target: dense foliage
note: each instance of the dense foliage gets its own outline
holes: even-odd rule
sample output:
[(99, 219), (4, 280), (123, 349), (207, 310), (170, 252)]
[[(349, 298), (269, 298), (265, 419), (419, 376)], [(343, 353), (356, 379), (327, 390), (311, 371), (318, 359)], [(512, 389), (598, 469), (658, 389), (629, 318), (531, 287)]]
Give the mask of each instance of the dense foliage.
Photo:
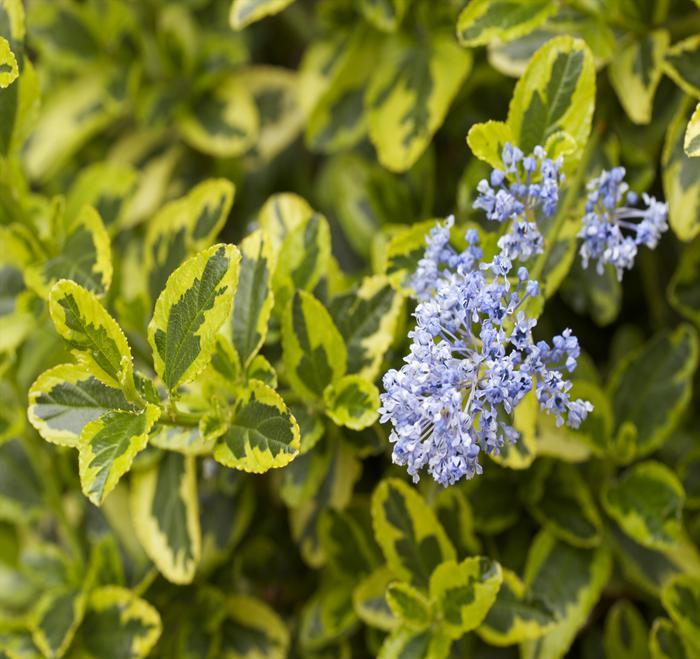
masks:
[(700, 326), (700, 0), (0, 0), (0, 658), (345, 658), (418, 659), (595, 657), (669, 659), (700, 657), (700, 420), (697, 330)]

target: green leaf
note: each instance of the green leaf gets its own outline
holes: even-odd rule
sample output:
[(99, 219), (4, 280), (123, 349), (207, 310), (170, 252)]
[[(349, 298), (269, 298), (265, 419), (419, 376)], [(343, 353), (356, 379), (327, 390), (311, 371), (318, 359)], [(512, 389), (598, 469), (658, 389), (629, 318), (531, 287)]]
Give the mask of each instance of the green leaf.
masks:
[(665, 618), (657, 618), (653, 624), (649, 641), (649, 647), (652, 659), (691, 659), (691, 655), (687, 651), (683, 642), (678, 632), (671, 621)]
[(470, 53), (460, 48), (452, 36), (437, 31), (419, 44), (398, 34), (386, 41), (382, 55), (376, 64), (366, 95), (367, 117), (370, 138), (377, 151), (379, 162), (389, 170), (400, 172), (409, 169), (418, 159), (443, 121), (452, 101), (471, 68), (472, 58)]
[(388, 604), (385, 596), (390, 583), (394, 582), (396, 578), (393, 571), (386, 566), (382, 566), (360, 581), (353, 592), (353, 602), (355, 610), (362, 621), (368, 625), (386, 631), (390, 631), (396, 628), (399, 623)]
[(236, 30), (241, 30), (247, 26), (268, 16), (278, 13), (294, 2), (294, 0), (233, 0), (231, 7), (229, 18), (231, 26)]
[(700, 652), (700, 577), (693, 575), (678, 575), (667, 583), (661, 593), (661, 599), (664, 607), (669, 614), (686, 645), (689, 655), (692, 656)]
[(552, 610), (557, 620), (553, 628), (538, 639), (523, 642), (520, 647), (522, 659), (531, 659), (549, 657), (562, 657), (566, 654), (579, 630), (585, 623), (609, 578), (611, 567), (610, 551), (604, 546), (591, 550), (575, 547), (562, 542), (546, 531), (541, 531), (530, 547), (526, 564), (524, 581), (529, 592), (534, 593)]
[[(321, 440), (318, 446), (305, 452), (293, 461), (284, 471), (280, 494), (285, 503), (291, 508), (295, 508), (309, 500), (318, 489), (326, 476), (332, 459), (332, 454), (329, 442)], [(324, 428), (322, 424), (319, 441), (323, 435)]]
[(541, 25), (553, 14), (557, 11), (557, 5), (547, 0), (473, 0), (460, 13), (457, 24), (457, 35), (462, 45), (470, 47), (486, 45), (492, 42), (507, 42), (526, 35)]
[(313, 213), (308, 219), (291, 228), (284, 238), (279, 252), (273, 277), (273, 289), (278, 309), (284, 310), (296, 289), (313, 290), (327, 270), (331, 251), (330, 230), (326, 219), (321, 214)]
[(476, 631), (489, 645), (505, 646), (539, 638), (550, 630), (555, 622), (555, 617), (551, 609), (542, 601), (537, 593), (529, 592), (517, 574), (507, 569), (502, 569), (503, 580), (494, 602), (480, 626)]
[(221, 626), (221, 642), (220, 655), (221, 659), (283, 659), (287, 658), (290, 642), (289, 633), (285, 624), (271, 608), (261, 601), (247, 596), (236, 595), (225, 598), (225, 617)]
[(403, 482), (396, 479), (385, 479), (376, 488), (372, 497), (372, 516), (375, 538), (382, 550), (389, 566), (398, 578), (426, 588), (435, 568), (444, 561), (455, 561), (456, 553), (444, 530), (427, 504), (415, 490)]
[(546, 142), (559, 131), (564, 131), (572, 137), (578, 148), (576, 156), (580, 155), (589, 135), (595, 99), (595, 71), (592, 53), (583, 41), (565, 35), (551, 40), (536, 52), (523, 75), (517, 82), (509, 108), (507, 122), (516, 143), (524, 152), (529, 153), (537, 145), (546, 146)]
[(201, 543), (195, 457), (167, 451), (158, 462), (145, 469), (133, 471), (131, 483), (130, 506), (136, 534), (143, 548), (162, 574), (170, 581), (178, 584), (191, 583), (200, 557)]
[(270, 284), (271, 274), (274, 267), (272, 260), (272, 249), (269, 239), (263, 231), (256, 231), (245, 238), (240, 245), (241, 259), (237, 288), (234, 298), (232, 316), (232, 343), (236, 350), (241, 366), (246, 368), (263, 344), (267, 333), (268, 322), (273, 304), (273, 296)]
[(405, 227), (400, 227), (396, 232), (392, 234), (386, 247), (385, 264), (384, 271), (391, 277), (391, 281), (395, 286), (394, 279), (398, 279), (401, 286), (406, 286), (406, 279), (415, 272), (418, 262), (424, 255), (426, 247), (426, 237), (431, 229), (435, 226), (437, 220), (428, 220)]
[(85, 592), (79, 589), (63, 587), (46, 593), (36, 606), (30, 626), (32, 630), (32, 637), (35, 644), (46, 657), (62, 657), (67, 650), (85, 614), (87, 597)]
[(0, 88), (5, 89), (15, 81), (19, 75), (18, 63), (12, 51), (8, 42), (5, 38), (0, 37)]
[(236, 410), (228, 428), (219, 439), (213, 456), (222, 465), (254, 473), (262, 473), (270, 469), (283, 467), (293, 460), (298, 454), (300, 443), (299, 427), (280, 396), (272, 389), (261, 382), (252, 380), (245, 391), (239, 395), (239, 406)]
[(325, 307), (309, 293), (305, 291), (296, 291), (287, 307), (282, 324), (282, 340), (285, 374), (294, 391), (304, 398), (312, 401), (321, 398), (327, 386), (339, 380), (346, 370), (346, 349), (343, 339)]
[(120, 659), (125, 656), (134, 659), (146, 659), (160, 637), (162, 627), (160, 615), (150, 604), (125, 588), (110, 585), (97, 588), (90, 594), (86, 614), (74, 644), (79, 656), (88, 659)]
[(129, 204), (136, 190), (139, 175), (135, 169), (128, 164), (109, 161), (104, 161), (88, 166), (81, 171), (66, 198), (66, 217), (69, 222), (74, 219), (86, 204), (96, 209), (109, 233), (113, 234), (124, 227), (129, 211)]
[(689, 121), (684, 140), (684, 150), (687, 155), (691, 157), (700, 157), (700, 103), (699, 103)]
[(49, 297), (49, 311), (57, 332), (66, 342), (81, 365), (107, 386), (124, 389), (130, 392), (134, 392), (133, 373), (133, 363), (129, 345), (120, 327), (102, 305), (95, 295), (74, 282), (69, 280), (61, 280), (52, 287)]
[(700, 36), (696, 35), (674, 44), (666, 53), (664, 69), (666, 74), (674, 80), (686, 93), (696, 97), (700, 97)]
[(651, 460), (635, 465), (624, 472), (616, 482), (609, 485), (603, 491), (602, 502), (606, 511), (630, 537), (644, 546), (654, 549), (669, 549), (678, 545), (683, 535), (682, 512), (685, 496), (682, 485), (674, 473), (663, 464)]
[(137, 412), (138, 408), (127, 400), (121, 390), (104, 384), (82, 366), (71, 364), (65, 364), (51, 368), (39, 376), (29, 390), (28, 419), (44, 439), (50, 442), (66, 446), (78, 447), (80, 436), (85, 426), (109, 411)]
[(700, 160), (689, 158), (684, 149), (684, 133), (692, 111), (692, 105), (688, 97), (681, 104), (676, 114), (668, 126), (662, 157), (662, 176), (664, 192), (669, 208), (669, 225), (680, 240), (690, 241), (700, 233)]
[(700, 327), (700, 242), (693, 242), (682, 251), (678, 264), (669, 284), (668, 293), (668, 298), (673, 308)]
[[(72, 280), (99, 295), (105, 294), (110, 285), (113, 273), (109, 237), (98, 213), (91, 207), (85, 205), (74, 220), (60, 227), (55, 228), (60, 237), (52, 237), (55, 241), (46, 257), (26, 268), (24, 273), (26, 282), (38, 295), (47, 298), (52, 285), (60, 279)], [(57, 209), (56, 213), (61, 213), (63, 209)]]
[(19, 440), (11, 440), (0, 445), (0, 520), (8, 520), (17, 523), (25, 522), (38, 516), (44, 508), (43, 485)]
[(389, 607), (395, 616), (407, 627), (418, 630), (424, 629), (430, 625), (433, 617), (432, 606), (427, 597), (408, 583), (400, 582), (393, 582), (387, 587), (386, 598)]
[(79, 453), (79, 468), (82, 488), (85, 495), (98, 507), (114, 488), (122, 476), (128, 472), (136, 455), (146, 447), (149, 432), (160, 415), (160, 407), (148, 404), (142, 412), (136, 413), (125, 411), (109, 411), (85, 426), (80, 436)]
[(163, 206), (148, 224), (144, 251), (145, 269), (147, 273), (147, 292), (150, 300), (154, 302), (166, 284), (168, 277), (185, 259), (210, 246), (225, 222), (233, 202), (235, 187), (227, 179), (208, 179), (197, 185), (186, 195)]
[(604, 644), (606, 656), (615, 657), (622, 659), (649, 659), (649, 634), (645, 620), (634, 605), (626, 600), (618, 600), (609, 611), (605, 621), (604, 638)]
[(530, 509), (534, 517), (555, 536), (576, 546), (585, 547), (594, 547), (601, 543), (603, 536), (603, 524), (589, 489), (579, 472), (574, 466), (555, 462), (545, 480), (541, 498), (532, 505)]
[(346, 427), (356, 430), (361, 430), (371, 425), (377, 420), (380, 403), (378, 389), (373, 383), (358, 375), (349, 375), (343, 377), (335, 383), (330, 384), (324, 391), (323, 396), (327, 414), (337, 425)]
[(495, 600), (502, 581), (501, 565), (488, 558), (476, 556), (468, 558), (459, 563), (453, 560), (445, 561), (434, 570), (430, 578), (430, 595), (432, 600), (436, 602), (442, 617), (442, 628), (446, 634), (452, 638), (459, 638), (465, 633), (478, 627), (484, 619)]
[(612, 394), (613, 407), (618, 428), (618, 442), (620, 434), (631, 433), (636, 439), (636, 454), (641, 457), (649, 454), (662, 445), (676, 426), (683, 411), (690, 401), (692, 376), (698, 364), (698, 340), (696, 331), (689, 325), (681, 325), (672, 334), (666, 333), (657, 336), (617, 367), (611, 379), (609, 390)]
[(357, 625), (358, 619), (353, 607), (352, 598), (353, 581), (337, 580), (323, 587), (307, 602), (301, 614), (299, 637), (300, 644), (303, 648), (312, 650), (320, 648), (348, 635)]
[(402, 627), (387, 636), (376, 659), (446, 659), (450, 655), (451, 639), (444, 634), (439, 628), (417, 631)]
[(256, 104), (250, 92), (242, 80), (234, 76), (222, 79), (212, 88), (208, 89), (195, 101), (191, 110), (179, 118), (178, 127), (184, 141), (193, 148), (206, 154), (220, 158), (226, 158), (239, 156), (247, 152), (255, 143), (258, 136), (260, 120)]
[(356, 520), (347, 512), (331, 509), (327, 509), (320, 515), (318, 526), (319, 540), (329, 564), (337, 574), (353, 579), (357, 579), (361, 576), (372, 571), (378, 561), (376, 553), (370, 540)]
[(638, 124), (648, 124), (651, 120), (653, 99), (663, 73), (662, 66), (665, 54), (670, 42), (670, 34), (665, 30), (656, 30), (637, 38), (629, 38), (623, 43), (610, 64), (609, 71), (610, 80), (621, 104), (632, 121)]
[(377, 377), (383, 359), (393, 340), (403, 307), (403, 297), (392, 288), (390, 277), (380, 275), (364, 278), (358, 288), (334, 297), (331, 301), (328, 309), (345, 342), (347, 349), (347, 371), (350, 375), (355, 373), (368, 380), (373, 380)]
[(184, 262), (168, 279), (165, 288), (156, 301), (154, 315), (148, 327), (148, 338), (153, 351), (155, 370), (171, 393), (184, 383), (192, 380), (208, 365), (216, 344), (216, 335), (220, 327), (229, 316), (237, 280), (240, 255), (235, 246), (219, 244), (201, 252)]

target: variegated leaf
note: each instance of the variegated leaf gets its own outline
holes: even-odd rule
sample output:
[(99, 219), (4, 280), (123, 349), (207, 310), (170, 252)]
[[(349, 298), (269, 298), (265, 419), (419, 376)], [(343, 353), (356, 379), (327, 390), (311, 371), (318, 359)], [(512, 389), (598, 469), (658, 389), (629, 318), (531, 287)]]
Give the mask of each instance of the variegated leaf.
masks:
[(160, 415), (160, 407), (148, 404), (144, 410), (137, 413), (126, 411), (109, 411), (85, 426), (80, 436), (79, 445), (79, 470), (83, 492), (94, 504), (99, 506), (114, 488), (124, 474), (128, 472), (136, 455), (145, 448), (150, 430)]
[(486, 557), (477, 556), (468, 558), (459, 563), (453, 560), (446, 561), (437, 566), (430, 577), (429, 588), (431, 600), (435, 601), (442, 616), (442, 626), (446, 634), (453, 638), (459, 638), (464, 634), (479, 626), (494, 603), (503, 578), (500, 564)]
[(64, 163), (84, 144), (91, 138), (104, 129), (121, 113), (123, 106), (122, 99), (116, 98), (110, 93), (111, 80), (105, 76), (102, 70), (96, 71), (95, 68), (67, 84), (59, 86), (58, 91), (49, 97), (43, 105), (39, 119), (25, 148), (24, 158), (29, 176), (33, 179), (46, 180), (56, 174)]
[(687, 98), (682, 101), (667, 130), (662, 159), (662, 176), (664, 193), (669, 207), (669, 225), (680, 240), (690, 241), (700, 233), (700, 160), (688, 156), (684, 149), (684, 134), (692, 113), (692, 101)]
[(122, 390), (104, 384), (82, 366), (71, 364), (65, 364), (51, 368), (39, 376), (29, 390), (28, 418), (43, 438), (50, 442), (67, 446), (78, 447), (79, 439), (84, 427), (108, 411), (137, 412), (138, 408), (126, 399)]
[(160, 636), (162, 627), (160, 615), (155, 608), (126, 588), (110, 585), (97, 588), (90, 594), (84, 619), (74, 643), (78, 656), (85, 659), (119, 659), (126, 657), (133, 659), (144, 659), (149, 656)]
[(700, 157), (700, 104), (699, 102), (691, 117), (686, 130), (684, 141), (684, 149), (686, 154), (691, 157)]
[(520, 647), (522, 659), (541, 659), (555, 656), (562, 657), (567, 653), (579, 630), (586, 622), (591, 611), (597, 602), (610, 574), (611, 568), (610, 550), (604, 546), (591, 550), (574, 547), (556, 539), (546, 531), (542, 531), (531, 544), (526, 563), (524, 580), (527, 589), (543, 600), (555, 615), (556, 623), (544, 636), (521, 643)]
[(271, 469), (285, 466), (298, 455), (300, 444), (299, 427), (280, 396), (271, 388), (259, 381), (251, 380), (247, 389), (239, 396), (239, 405), (228, 428), (219, 439), (213, 457), (225, 466), (255, 473), (262, 473)]
[(397, 581), (388, 585), (385, 597), (391, 611), (400, 620), (402, 625), (412, 629), (421, 630), (426, 628), (431, 624), (433, 616), (432, 602), (418, 589), (405, 582)]
[(107, 230), (112, 234), (122, 228), (129, 213), (129, 204), (136, 190), (139, 175), (134, 168), (124, 163), (109, 161), (104, 161), (89, 166), (82, 170), (66, 198), (66, 217), (69, 222), (78, 215), (80, 211), (86, 204), (95, 208), (100, 216)]
[(682, 484), (671, 470), (663, 464), (653, 461), (647, 461), (635, 465), (623, 473), (617, 481), (605, 487), (602, 496), (602, 502), (605, 510), (629, 536), (642, 545), (654, 549), (670, 549), (678, 545), (683, 535), (682, 513), (685, 496)]
[(557, 5), (549, 0), (472, 0), (460, 13), (457, 24), (457, 36), (463, 46), (473, 47), (488, 44), (492, 42), (507, 42), (528, 34), (544, 23), (557, 9)]
[(130, 503), (136, 534), (143, 548), (162, 574), (169, 580), (179, 584), (192, 582), (201, 553), (201, 541), (196, 476), (195, 457), (167, 451), (157, 463), (145, 469), (134, 471), (131, 484)]
[[(225, 616), (221, 628), (221, 644), (220, 655), (222, 659), (283, 659), (287, 658), (290, 643), (289, 632), (283, 620), (265, 603), (252, 597), (241, 595), (233, 595), (226, 598), (224, 605)], [(254, 644), (251, 648), (251, 638)]]
[(280, 12), (295, 0), (233, 0), (230, 11), (229, 20), (232, 27), (237, 30), (241, 30), (247, 26), (266, 17)]
[(18, 64), (14, 54), (6, 38), (0, 36), (0, 88), (5, 89), (15, 81), (19, 74)]
[[(359, 288), (334, 297), (329, 304), (329, 310), (346, 344), (347, 350), (347, 373), (356, 374), (369, 380), (374, 380), (378, 374), (384, 354), (392, 343), (403, 305), (403, 298), (392, 286), (389, 276), (377, 276), (363, 278)], [(425, 244), (423, 239), (422, 244), (423, 249)]]
[(555, 615), (545, 602), (535, 593), (529, 592), (517, 574), (504, 568), (503, 572), (503, 580), (495, 601), (477, 630), (478, 634), (490, 645), (505, 646), (539, 638), (552, 628), (555, 621)]
[(270, 240), (262, 230), (258, 230), (245, 238), (240, 244), (241, 260), (237, 287), (233, 303), (231, 326), (232, 341), (242, 368), (246, 369), (264, 342), (267, 332), (268, 322), (274, 301), (271, 285), (271, 280), (274, 264)]
[(388, 635), (384, 641), (377, 656), (377, 659), (403, 659), (408, 656), (414, 659), (447, 659), (450, 655), (452, 641), (440, 628), (417, 631), (403, 626)]
[(394, 572), (385, 565), (376, 569), (357, 584), (353, 593), (353, 603), (356, 611), (361, 620), (370, 626), (385, 631), (390, 631), (397, 628), (399, 621), (386, 601), (386, 592), (389, 585), (396, 580)]
[(133, 364), (130, 347), (119, 325), (106, 310), (94, 294), (70, 280), (61, 280), (52, 287), (49, 297), (49, 311), (57, 332), (65, 341), (81, 364), (107, 386), (124, 389), (130, 393), (134, 393), (133, 372)]
[[(59, 235), (65, 233), (65, 238), (50, 246), (50, 250), (46, 257), (25, 269), (25, 279), (27, 284), (43, 297), (48, 297), (48, 293), (55, 282), (61, 279), (69, 279), (100, 295), (104, 294), (110, 286), (113, 272), (109, 237), (97, 211), (86, 205), (70, 223), (58, 230)], [(62, 213), (62, 209), (55, 209), (57, 215)]]
[(375, 536), (391, 569), (396, 577), (426, 588), (434, 569), (442, 562), (455, 560), (456, 553), (444, 530), (427, 504), (417, 492), (405, 483), (396, 479), (384, 479), (375, 490), (372, 499), (372, 517)]
[(296, 226), (287, 233), (280, 248), (273, 277), (273, 289), (278, 310), (284, 310), (296, 289), (311, 291), (327, 271), (330, 258), (331, 248), (330, 230), (326, 218), (318, 213), (314, 213), (304, 222)]
[(60, 658), (66, 653), (85, 614), (87, 599), (87, 595), (83, 590), (73, 587), (59, 587), (45, 593), (35, 608), (30, 626), (32, 630), (33, 641), (45, 657)]
[(321, 398), (327, 386), (335, 382), (344, 374), (346, 367), (346, 350), (344, 342), (325, 307), (309, 293), (302, 291), (297, 291), (289, 303), (283, 319), (282, 332), (283, 355), (287, 378), (295, 391), (304, 398), (312, 401)]
[(208, 365), (216, 343), (216, 334), (229, 315), (236, 285), (240, 255), (235, 246), (219, 244), (205, 250), (185, 261), (169, 278), (163, 291), (156, 301), (154, 315), (149, 325), (148, 336), (153, 352), (155, 370), (171, 393), (182, 383), (192, 380)]
[(393, 171), (406, 171), (417, 161), (442, 123), (449, 107), (461, 84), (469, 72), (472, 61), (471, 54), (458, 46), (451, 34), (433, 33), (417, 48), (415, 42), (398, 34), (387, 41), (382, 55), (377, 63), (366, 95), (367, 117), (370, 138), (375, 146), (380, 164)]
[(194, 187), (188, 194), (165, 205), (149, 222), (146, 236), (144, 252), (148, 295), (152, 304), (163, 289), (170, 274), (188, 257), (210, 246), (226, 220), (233, 202), (235, 187), (227, 179), (208, 179)]
[(579, 156), (589, 135), (595, 100), (595, 69), (592, 53), (583, 41), (567, 36), (562, 36), (551, 40), (536, 52), (522, 77), (518, 80), (509, 108), (507, 121), (515, 143), (528, 154), (537, 145), (547, 147), (547, 141), (561, 131), (566, 132), (575, 142)]
[(336, 382), (328, 385), (322, 394), (326, 408), (326, 413), (337, 425), (346, 427), (356, 430), (361, 430), (373, 424), (378, 418), (378, 410), (380, 405), (379, 392), (375, 385), (360, 375), (346, 375)]
[(700, 97), (700, 35), (695, 35), (672, 45), (665, 56), (664, 70), (686, 93), (696, 97)]
[(610, 80), (624, 109), (632, 121), (639, 124), (650, 123), (654, 96), (663, 72), (662, 67), (664, 56), (670, 42), (670, 34), (665, 30), (657, 30), (636, 38), (628, 38), (613, 59), (609, 69)]
[(196, 100), (191, 111), (179, 119), (178, 126), (183, 139), (192, 147), (208, 155), (224, 158), (242, 155), (254, 145), (258, 136), (260, 125), (260, 120), (257, 107), (251, 93), (241, 80), (233, 76), (219, 82)]
[(357, 625), (358, 621), (352, 602), (352, 592), (353, 582), (348, 580), (334, 580), (320, 589), (306, 604), (301, 614), (299, 637), (300, 645), (307, 650), (314, 650), (319, 649), (343, 637), (348, 636)]

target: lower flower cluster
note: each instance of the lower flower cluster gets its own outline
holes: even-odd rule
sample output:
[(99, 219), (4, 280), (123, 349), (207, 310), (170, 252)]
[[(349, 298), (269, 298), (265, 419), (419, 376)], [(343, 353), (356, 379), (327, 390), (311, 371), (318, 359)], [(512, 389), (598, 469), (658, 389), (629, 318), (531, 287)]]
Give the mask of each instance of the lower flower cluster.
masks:
[(481, 451), (497, 456), (505, 443), (514, 443), (519, 436), (512, 424), (512, 411), (532, 388), (543, 410), (556, 414), (558, 424), (565, 422), (576, 428), (592, 409), (591, 403), (570, 398), (571, 384), (564, 375), (574, 369), (580, 350), (576, 339), (567, 329), (550, 344), (544, 341), (535, 342), (531, 333), (537, 322), (523, 311), (525, 300), (538, 294), (538, 283), (528, 278), (527, 268), (519, 267), (516, 273), (512, 260), (503, 251), (489, 263), (480, 263), (481, 252), (476, 231), (467, 232), (467, 249), (458, 254), (449, 244), (449, 231), (454, 219), (450, 218), (431, 232), (425, 257), (420, 262), (413, 284), (420, 301), (415, 311), (416, 327), (409, 335), (412, 343), (403, 368), (385, 373), (381, 408), (382, 422), (392, 421), (393, 462), (405, 466), (416, 482), (423, 467), (443, 486), (482, 473), (479, 457)]

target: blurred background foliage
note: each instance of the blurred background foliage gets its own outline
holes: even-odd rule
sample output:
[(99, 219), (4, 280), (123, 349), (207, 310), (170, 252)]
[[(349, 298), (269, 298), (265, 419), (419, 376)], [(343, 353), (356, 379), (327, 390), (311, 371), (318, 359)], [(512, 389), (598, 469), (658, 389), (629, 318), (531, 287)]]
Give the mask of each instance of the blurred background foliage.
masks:
[[(696, 327), (700, 325), (700, 163), (699, 152), (700, 8), (690, 0), (231, 0), (0, 0), (0, 273), (0, 437), (0, 656), (189, 657), (513, 657), (697, 657), (700, 634), (700, 449)], [(329, 220), (333, 256), (325, 276), (333, 293), (358, 290), (362, 277), (410, 267), (419, 256), (430, 221), (455, 212), (458, 226), (482, 222), (471, 207), (475, 185), (491, 168), (473, 156), (464, 139), (474, 123), (505, 119), (516, 81), (538, 48), (561, 34), (583, 39), (594, 58), (597, 75), (590, 170), (623, 163), (632, 188), (669, 200), (671, 229), (655, 252), (644, 252), (622, 288), (611, 271), (602, 277), (578, 267), (572, 248), (539, 325), (548, 333), (571, 325), (586, 350), (575, 386), (600, 409), (580, 438), (524, 413), (528, 449), (468, 484), (443, 491), (421, 481), (420, 493), (382, 477), (404, 475), (390, 465), (385, 429), (376, 424), (357, 432), (328, 421), (301, 429), (306, 452), (285, 471), (261, 477), (199, 466), (203, 537), (202, 560), (193, 584), (175, 586), (155, 569), (134, 535), (125, 487), (117, 488), (100, 511), (81, 495), (74, 453), (42, 443), (26, 421), (26, 392), (40, 372), (71, 359), (48, 321), (45, 274), (15, 267), (16, 251), (33, 249), (21, 225), (42, 236), (56, 256), (78, 261), (82, 247), (55, 233), (58, 213), (75, 219), (86, 202), (96, 207), (111, 245), (113, 276), (103, 301), (124, 327), (136, 353), (149, 350), (142, 333), (152, 308), (135, 301), (146, 280), (144, 244), (151, 244), (157, 211), (207, 179), (224, 178), (236, 184), (233, 208), (221, 218), (219, 241), (237, 243), (254, 228), (270, 225), (280, 202), (307, 209), (299, 199), (274, 195), (295, 192)], [(369, 508), (392, 496), (402, 503), (404, 529), (424, 525), (424, 537), (438, 539), (445, 562), (480, 553), (503, 565), (500, 607), (476, 634), (436, 628), (425, 591), (438, 600), (447, 586), (392, 557), (390, 521)], [(402, 309), (380, 364), (399, 364), (410, 319)], [(470, 563), (446, 576), (488, 588), (494, 567)], [(272, 315), (265, 352), (275, 365), (280, 359), (280, 319)], [(653, 462), (617, 471), (653, 453)]]

